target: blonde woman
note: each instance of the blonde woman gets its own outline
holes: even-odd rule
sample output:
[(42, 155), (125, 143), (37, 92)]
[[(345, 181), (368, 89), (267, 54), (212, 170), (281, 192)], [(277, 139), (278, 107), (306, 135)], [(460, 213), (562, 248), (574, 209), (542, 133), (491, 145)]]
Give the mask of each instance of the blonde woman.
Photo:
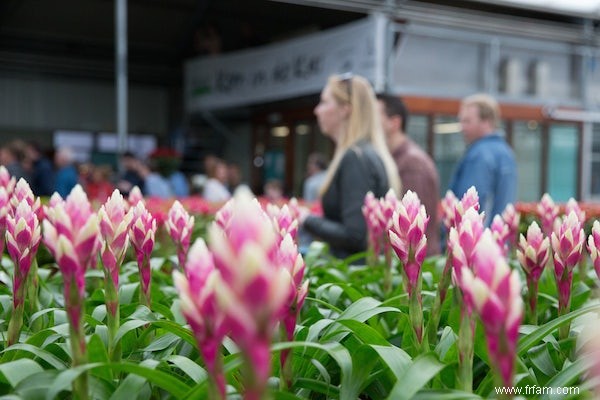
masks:
[(366, 225), (361, 209), (366, 193), (371, 191), (378, 197), (383, 197), (390, 187), (399, 193), (401, 187), (396, 167), (388, 151), (381, 125), (376, 99), (372, 88), (368, 81), (361, 76), (338, 75), (330, 77), (322, 92), (320, 100), (314, 111), (322, 133), (332, 139), (336, 145), (335, 153), (321, 188), (323, 212), (323, 218), (311, 215), (304, 219), (303, 228), (314, 236), (328, 243), (334, 255), (341, 258), (366, 249), (367, 241)]

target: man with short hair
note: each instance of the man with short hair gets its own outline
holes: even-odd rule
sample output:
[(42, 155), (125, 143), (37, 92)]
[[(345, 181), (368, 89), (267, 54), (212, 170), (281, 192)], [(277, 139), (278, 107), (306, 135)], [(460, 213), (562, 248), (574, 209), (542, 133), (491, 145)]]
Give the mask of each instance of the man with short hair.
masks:
[(406, 133), (406, 128), (408, 121), (408, 111), (400, 97), (386, 94), (377, 95), (381, 116), (382, 124), (389, 150), (397, 165), (402, 185), (402, 193), (398, 194), (400, 198), (409, 190), (416, 193), (424, 206), (430, 218), (426, 232), (427, 240), (427, 255), (440, 254), (440, 234), (438, 216), (438, 205), (440, 200), (439, 191), (439, 176), (435, 165), (431, 157), (418, 146)]
[(507, 204), (516, 202), (517, 178), (517, 169), (514, 152), (497, 130), (500, 118), (499, 106), (494, 98), (485, 94), (476, 94), (463, 99), (458, 116), (464, 139), (468, 147), (454, 172), (450, 188), (459, 199), (473, 185), (479, 194), (480, 212), (485, 211), (486, 225), (489, 226), (495, 215), (501, 214)]

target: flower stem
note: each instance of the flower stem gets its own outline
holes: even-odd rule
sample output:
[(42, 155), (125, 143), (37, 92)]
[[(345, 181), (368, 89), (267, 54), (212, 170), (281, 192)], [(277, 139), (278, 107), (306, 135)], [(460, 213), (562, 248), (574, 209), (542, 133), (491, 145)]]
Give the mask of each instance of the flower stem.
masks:
[[(461, 390), (470, 393), (472, 392), (473, 376), (473, 365), (474, 343), (474, 321), (469, 311), (463, 309), (461, 313), (461, 321), (458, 338), (459, 362), (459, 369), (457, 379), (457, 387)], [(465, 304), (461, 300), (460, 304)]]
[(527, 280), (528, 287), (528, 291), (527, 295), (528, 299), (527, 304), (529, 308), (528, 312), (529, 320), (532, 325), (537, 325), (538, 321), (537, 308), (538, 282), (538, 280), (529, 276)]
[[(70, 324), (70, 338), (72, 357), (72, 366), (74, 367), (87, 364), (87, 354), (84, 328), (83, 326), (82, 303), (83, 299), (81, 299), (78, 292), (77, 285), (73, 282), (65, 282), (68, 292), (68, 301), (66, 306)], [(80, 400), (88, 400), (88, 372), (82, 372), (73, 382), (73, 398)]]
[(23, 322), (24, 304), (22, 300), (14, 309), (9, 322), (7, 342), (6, 346), (9, 347), (14, 344), (18, 343)]
[(452, 257), (449, 252), (443, 272), (439, 282), (436, 296), (427, 327), (427, 331), (429, 343), (434, 344), (437, 342), (437, 335), (438, 327), (441, 317), (441, 310), (451, 281)]

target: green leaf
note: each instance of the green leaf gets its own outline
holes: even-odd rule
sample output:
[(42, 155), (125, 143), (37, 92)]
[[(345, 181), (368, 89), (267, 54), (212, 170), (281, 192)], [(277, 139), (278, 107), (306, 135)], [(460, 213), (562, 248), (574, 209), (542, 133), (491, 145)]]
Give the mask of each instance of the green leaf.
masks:
[(326, 395), (328, 399), (337, 398), (339, 397), (339, 388), (329, 383), (314, 379), (301, 377), (297, 378), (294, 386), (298, 388), (303, 388), (308, 389), (314, 392), (319, 393)]
[[(143, 386), (147, 383), (147, 379), (138, 375), (130, 374), (122, 380), (120, 384), (114, 392), (110, 398), (110, 400), (132, 400), (132, 393), (139, 393)], [(151, 360), (145, 360), (139, 365), (149, 368), (155, 368), (159, 365), (158, 361), (149, 359)]]
[(153, 384), (165, 390), (178, 399), (183, 398), (186, 393), (190, 388), (187, 384), (168, 373), (132, 363), (123, 362), (121, 363), (99, 363), (82, 365), (65, 371), (59, 374), (47, 394), (47, 399), (52, 400), (62, 391), (70, 387), (73, 381), (80, 375), (86, 371), (102, 368), (107, 368), (115, 372), (123, 372), (135, 374), (143, 377)]
[(356, 336), (359, 339), (366, 344), (371, 344), (383, 346), (389, 345), (389, 342), (384, 338), (374, 329), (370, 326), (356, 320), (350, 319), (346, 320), (338, 320), (339, 323), (351, 329), (351, 330)]
[(143, 351), (150, 352), (155, 352), (164, 350), (168, 348), (175, 343), (180, 341), (179, 337), (171, 333), (166, 334), (158, 337), (151, 342), (148, 346), (143, 349)]
[(371, 347), (376, 351), (383, 362), (388, 366), (390, 370), (399, 381), (406, 370), (411, 364), (411, 357), (403, 350), (395, 346), (388, 345), (386, 346), (382, 346), (372, 345)]
[(577, 317), (590, 312), (596, 312), (600, 309), (600, 305), (596, 304), (572, 311), (567, 314), (554, 319), (543, 325), (519, 340), (517, 354), (522, 357), (531, 347), (540, 342), (540, 341), (563, 325), (568, 323)]
[(14, 388), (21, 381), (32, 375), (43, 371), (42, 367), (37, 363), (30, 359), (24, 358), (0, 364), (0, 368), (1, 380), (9, 384)]
[(338, 320), (347, 319), (352, 319), (363, 322), (374, 316), (384, 312), (399, 312), (398, 308), (390, 307), (380, 307), (381, 302), (371, 297), (365, 297), (352, 304), (339, 316)]
[[(556, 375), (545, 384), (545, 387), (552, 388), (559, 388), (564, 389), (579, 381), (580, 377), (590, 369), (590, 363), (584, 358), (583, 358), (576, 361), (565, 368)], [(548, 399), (549, 400), (557, 398), (545, 392), (539, 399), (542, 400)]]
[(457, 391), (451, 390), (422, 390), (414, 396), (413, 395), (412, 400), (462, 400), (477, 399), (481, 399), (481, 397), (471, 393)]
[(443, 363), (439, 362), (435, 356), (431, 353), (416, 357), (411, 366), (407, 369), (404, 372), (392, 389), (388, 397), (389, 400), (395, 400), (410, 399), (418, 392), (435, 376), (446, 366)]
[(552, 357), (550, 354), (550, 350), (552, 345), (551, 343), (545, 343), (541, 345), (533, 347), (528, 353), (528, 357), (532, 364), (542, 373), (548, 377), (554, 376), (558, 372), (553, 362)]
[(55, 370), (46, 370), (41, 372), (30, 375), (19, 383), (15, 388), (15, 393), (19, 394), (21, 400), (37, 400), (45, 398), (46, 395), (50, 387), (55, 381), (59, 371)]
[[(104, 343), (101, 338), (96, 334), (91, 335), (91, 336), (87, 346), (88, 356), (88, 363), (107, 363), (110, 361)], [(94, 371), (94, 375), (95, 375), (107, 381), (111, 381), (113, 377), (110, 370), (106, 369), (99, 369)]]
[(170, 355), (166, 360), (174, 365), (182, 371), (192, 379), (196, 383), (202, 382), (207, 379), (207, 374), (205, 370), (196, 363), (189, 359), (189, 358), (177, 355)]
[(350, 382), (349, 381), (353, 372), (353, 367), (352, 358), (348, 350), (343, 346), (341, 344), (332, 342), (324, 344), (320, 344), (311, 342), (287, 342), (283, 343), (278, 343), (272, 346), (272, 351), (278, 351), (283, 349), (300, 348), (315, 348), (324, 351), (334, 359), (338, 365), (340, 369), (341, 378), (340, 385), (342, 392), (340, 396), (340, 400), (354, 400), (357, 398), (347, 397), (344, 396), (349, 387)]
[(369, 345), (363, 345), (352, 352), (352, 363), (358, 368), (353, 368), (351, 376), (346, 385), (341, 387), (341, 391), (340, 398), (347, 399), (358, 399), (362, 389), (367, 386), (369, 375), (375, 365), (378, 361), (378, 358), (373, 355), (374, 351)]
[(66, 364), (60, 359), (53, 354), (45, 350), (30, 344), (24, 343), (17, 343), (6, 349), (2, 351), (4, 353), (18, 350), (30, 353), (44, 361), (54, 368), (60, 370), (66, 368)]

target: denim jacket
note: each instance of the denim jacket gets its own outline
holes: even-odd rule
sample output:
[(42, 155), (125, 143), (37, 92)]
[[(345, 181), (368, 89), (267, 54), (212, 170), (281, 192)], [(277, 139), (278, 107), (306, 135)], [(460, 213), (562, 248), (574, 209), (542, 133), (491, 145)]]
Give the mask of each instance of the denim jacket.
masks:
[(516, 202), (517, 180), (517, 168), (514, 154), (511, 148), (499, 134), (493, 133), (475, 141), (470, 144), (455, 170), (450, 185), (450, 190), (460, 199), (471, 186), (475, 186), (478, 193), (481, 206), (480, 210), (485, 212), (486, 225), (489, 226), (495, 215), (502, 213), (507, 204)]

